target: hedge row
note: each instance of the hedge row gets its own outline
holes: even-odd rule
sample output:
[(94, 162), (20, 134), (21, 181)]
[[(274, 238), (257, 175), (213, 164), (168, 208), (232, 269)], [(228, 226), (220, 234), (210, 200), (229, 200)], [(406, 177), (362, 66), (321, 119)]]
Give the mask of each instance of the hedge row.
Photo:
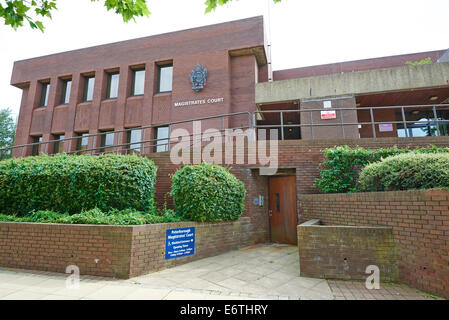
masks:
[(246, 195), (246, 191), (243, 183), (230, 173), (228, 169), (214, 164), (202, 164), (198, 165), (186, 166), (176, 172), (172, 177), (172, 187), (171, 192), (176, 210), (176, 214), (186, 220), (201, 221), (218, 221), (237, 220), (241, 215), (244, 208), (244, 200)]
[(154, 212), (154, 190), (156, 178), (156, 167), (152, 161), (146, 158), (132, 155), (71, 156), (62, 154), (51, 156), (42, 156), (10, 159), (0, 162), (0, 207), (2, 211), (13, 214), (24, 215), (33, 210), (48, 210), (63, 213), (75, 214), (87, 210), (97, 208), (103, 211), (130, 209), (148, 212)]
[(390, 191), (420, 189), (445, 188), (449, 188), (449, 153), (435, 154), (423, 154), (409, 153), (386, 158), (379, 162), (367, 165), (361, 172), (358, 182), (358, 187), (360, 191)]
[(320, 164), (320, 178), (315, 180), (315, 185), (322, 193), (344, 193), (357, 191), (357, 180), (361, 169), (368, 164), (377, 162), (388, 157), (412, 152), (420, 154), (433, 153), (445, 153), (449, 152), (449, 148), (440, 148), (433, 146), (426, 148), (419, 148), (413, 149), (404, 148), (400, 149), (396, 147), (375, 149), (356, 148), (352, 148), (348, 146), (339, 146), (323, 150), (325, 161)]
[(160, 216), (127, 209), (128, 210), (112, 210), (108, 212), (103, 212), (97, 208), (89, 210), (73, 215), (51, 211), (34, 211), (22, 216), (0, 214), (0, 221), (13, 222), (55, 223), (68, 224), (85, 224), (108, 225), (137, 225), (161, 223), (178, 222), (182, 220), (179, 217), (175, 216), (173, 212), (168, 211), (163, 215)]

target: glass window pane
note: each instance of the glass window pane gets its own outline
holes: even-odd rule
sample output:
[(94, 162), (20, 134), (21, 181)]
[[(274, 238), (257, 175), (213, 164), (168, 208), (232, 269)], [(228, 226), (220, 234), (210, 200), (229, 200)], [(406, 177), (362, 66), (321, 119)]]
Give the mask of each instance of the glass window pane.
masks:
[[(32, 148), (32, 155), (35, 156), (40, 154), (41, 152), (41, 144), (34, 144)], [(42, 141), (42, 137), (33, 137), (33, 143), (41, 143)]]
[(95, 77), (88, 77), (90, 78), (86, 78), (84, 92), (84, 101), (92, 101), (93, 97), (94, 85), (95, 81)]
[(156, 145), (156, 152), (163, 152), (168, 151), (168, 146), (169, 128), (167, 127), (158, 127), (156, 131), (156, 140), (157, 138)]
[[(64, 152), (64, 141), (55, 141), (54, 144), (54, 153), (60, 153)], [(65, 139), (65, 136), (63, 135), (59, 135), (54, 137), (54, 140), (61, 140)]]
[(145, 70), (136, 70), (135, 72), (134, 70), (133, 86), (133, 90), (132, 95), (142, 95), (144, 94), (145, 74)]
[(113, 149), (114, 141), (114, 133), (112, 132), (107, 132), (102, 135), (101, 144), (101, 148), (102, 146), (101, 152), (108, 153), (112, 152), (114, 148)]
[[(128, 143), (130, 143), (127, 148), (131, 150), (127, 151), (130, 153), (140, 153), (141, 149), (141, 145), (142, 144), (138, 143), (142, 141), (141, 136), (142, 138), (142, 130), (140, 129), (135, 129), (128, 132)], [(135, 143), (137, 144), (132, 144)]]
[(71, 80), (66, 80), (68, 81), (64, 81), (63, 92), (63, 99), (62, 103), (64, 104), (68, 104), (70, 99), (71, 86), (72, 82)]
[(40, 100), (39, 105), (41, 107), (46, 107), (48, 103), (48, 99), (50, 87), (50, 85), (49, 83), (45, 83), (43, 84), (42, 84)]
[(159, 92), (168, 92), (172, 91), (172, 84), (173, 70), (173, 66), (167, 66), (165, 67), (160, 67), (159, 82)]
[(107, 98), (117, 98), (118, 94), (119, 75), (118, 73), (116, 74), (109, 74), (109, 84), (108, 86), (109, 92), (107, 92)]
[(88, 141), (89, 137), (88, 136), (87, 137), (88, 133), (80, 133), (82, 134), (78, 134), (77, 145), (77, 150), (75, 151), (79, 151), (78, 154), (87, 154), (86, 150), (88, 149)]

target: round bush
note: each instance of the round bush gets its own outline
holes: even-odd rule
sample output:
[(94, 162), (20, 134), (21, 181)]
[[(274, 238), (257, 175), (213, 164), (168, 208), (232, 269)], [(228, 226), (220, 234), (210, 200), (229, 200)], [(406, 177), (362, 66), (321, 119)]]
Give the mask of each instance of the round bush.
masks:
[(176, 210), (176, 214), (187, 220), (204, 222), (236, 220), (241, 216), (244, 208), (244, 199), (246, 195), (246, 191), (243, 183), (230, 173), (228, 169), (214, 164), (203, 164), (199, 165), (188, 165), (177, 171), (172, 178), (172, 187), (171, 192)]
[(449, 154), (445, 153), (437, 154), (424, 154), (410, 153), (389, 157), (379, 162), (368, 165), (361, 171), (358, 182), (358, 187), (360, 191), (386, 191), (401, 190), (420, 189), (443, 188), (449, 187)]
[(49, 210), (64, 213), (74, 214), (86, 210), (97, 208), (104, 211), (108, 211), (112, 209), (133, 209), (148, 212), (154, 210), (154, 190), (157, 168), (151, 160), (133, 155), (70, 156), (62, 154), (51, 156), (40, 156), (6, 160), (0, 162), (0, 206), (2, 213), (23, 215), (33, 210)]

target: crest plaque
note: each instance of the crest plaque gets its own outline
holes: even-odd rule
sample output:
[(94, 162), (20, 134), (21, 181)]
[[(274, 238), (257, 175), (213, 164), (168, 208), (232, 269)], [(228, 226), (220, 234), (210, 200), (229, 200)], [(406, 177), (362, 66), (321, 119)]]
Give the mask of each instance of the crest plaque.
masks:
[(202, 64), (198, 63), (197, 63), (191, 74), (190, 79), (192, 86), (192, 90), (198, 92), (205, 88), (206, 83), (207, 73), (207, 69)]

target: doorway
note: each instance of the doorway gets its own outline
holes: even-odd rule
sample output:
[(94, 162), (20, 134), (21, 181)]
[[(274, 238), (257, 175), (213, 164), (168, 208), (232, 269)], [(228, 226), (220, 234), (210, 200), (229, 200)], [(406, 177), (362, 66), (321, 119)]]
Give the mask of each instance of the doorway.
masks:
[(296, 180), (296, 176), (278, 176), (269, 178), (269, 213), (271, 241), (275, 243), (293, 244), (297, 245), (297, 215), (296, 192), (296, 188), (295, 184)]

